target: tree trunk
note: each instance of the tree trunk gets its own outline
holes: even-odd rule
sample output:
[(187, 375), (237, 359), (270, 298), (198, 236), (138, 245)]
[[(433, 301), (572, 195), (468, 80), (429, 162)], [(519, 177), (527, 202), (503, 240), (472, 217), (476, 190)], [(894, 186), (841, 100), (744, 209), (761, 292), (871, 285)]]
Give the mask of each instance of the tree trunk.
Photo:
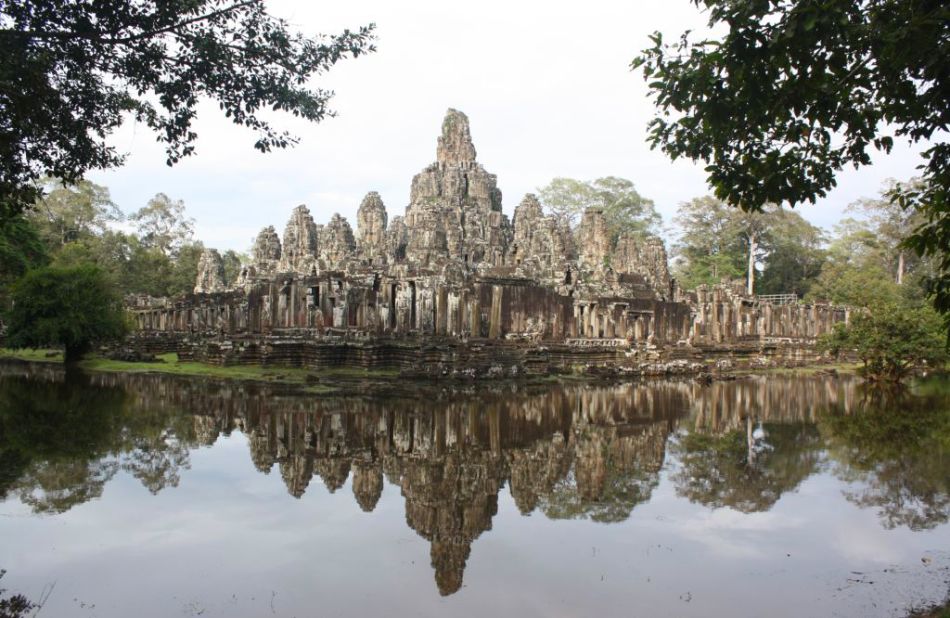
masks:
[(898, 259), (897, 274), (896, 281), (898, 285), (902, 285), (905, 265), (904, 254), (901, 250), (898, 255)]
[(64, 364), (68, 366), (76, 366), (87, 350), (87, 346), (66, 346), (64, 349)]
[(747, 293), (751, 296), (754, 292), (754, 272), (755, 260), (756, 238), (755, 234), (750, 234), (749, 241), (748, 269), (747, 284)]

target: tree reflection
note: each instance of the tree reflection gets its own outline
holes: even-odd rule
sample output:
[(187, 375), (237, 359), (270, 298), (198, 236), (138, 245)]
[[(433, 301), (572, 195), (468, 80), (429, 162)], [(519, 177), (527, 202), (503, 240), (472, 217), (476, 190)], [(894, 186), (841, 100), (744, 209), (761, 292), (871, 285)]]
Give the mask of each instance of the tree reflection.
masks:
[(37, 382), (23, 378), (4, 378), (0, 387), (0, 458), (5, 463), (0, 495), (16, 494), (37, 513), (60, 513), (102, 494), (103, 487), (117, 471), (113, 448), (121, 425), (120, 420), (124, 393), (119, 389), (95, 389), (76, 381)]
[(62, 513), (78, 505), (101, 496), (104, 487), (120, 469), (133, 474), (152, 494), (179, 483), (179, 469), (188, 466), (188, 445), (176, 435), (186, 417), (153, 401), (152, 405), (143, 405), (142, 399), (131, 396), (123, 388), (101, 384), (91, 385), (87, 376), (45, 372), (40, 380), (26, 376), (3, 376), (0, 383), (0, 498), (15, 494), (36, 513)]
[(860, 487), (845, 492), (846, 499), (859, 506), (877, 509), (884, 526), (889, 529), (901, 526), (916, 530), (932, 528), (950, 520), (950, 410), (946, 395), (948, 382), (935, 383), (925, 392), (894, 391), (868, 387), (860, 404), (854, 409), (839, 406), (831, 407), (821, 420), (820, 425), (828, 440), (830, 453), (836, 462), (835, 471), (839, 477)]
[(821, 437), (814, 425), (796, 422), (787, 424), (773, 422), (759, 424), (750, 417), (743, 420), (744, 427), (716, 434), (693, 430), (682, 433), (670, 446), (679, 461), (678, 469), (671, 475), (678, 494), (691, 500), (713, 508), (726, 506), (745, 513), (767, 511), (787, 492), (792, 491), (804, 480), (816, 471), (821, 457)]

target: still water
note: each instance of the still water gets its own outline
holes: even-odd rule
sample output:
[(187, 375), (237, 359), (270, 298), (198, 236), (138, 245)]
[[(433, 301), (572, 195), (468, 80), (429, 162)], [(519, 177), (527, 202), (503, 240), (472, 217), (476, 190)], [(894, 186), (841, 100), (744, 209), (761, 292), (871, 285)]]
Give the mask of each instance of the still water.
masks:
[(910, 607), (943, 599), (950, 585), (950, 401), (947, 384), (929, 380), (902, 394), (873, 391), (851, 377), (756, 376), (704, 386), (687, 380), (610, 385), (568, 384), (538, 386), (484, 385), (455, 389), (432, 386), (414, 397), (357, 396), (321, 398), (262, 385), (226, 384), (149, 375), (65, 377), (53, 369), (19, 369), (0, 372), (0, 567), (8, 571), (0, 586), (45, 602), (41, 616), (788, 616), (902, 616)]

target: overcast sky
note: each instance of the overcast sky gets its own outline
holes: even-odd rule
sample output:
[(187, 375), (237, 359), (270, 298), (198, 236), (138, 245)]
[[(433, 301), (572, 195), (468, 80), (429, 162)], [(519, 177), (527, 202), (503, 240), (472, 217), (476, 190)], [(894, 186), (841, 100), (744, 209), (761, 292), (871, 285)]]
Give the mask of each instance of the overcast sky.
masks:
[[(671, 38), (686, 29), (703, 30), (706, 18), (687, 0), (593, 1), (574, 3), (481, 0), (469, 2), (413, 2), (357, 1), (318, 3), (273, 0), (269, 8), (307, 34), (331, 33), (373, 22), (377, 23), (377, 53), (343, 61), (313, 84), (337, 91), (331, 105), (340, 114), (319, 124), (302, 123), (288, 116), (274, 116), (279, 126), (298, 134), (302, 143), (290, 150), (261, 154), (253, 149), (254, 133), (229, 123), (210, 102), (199, 110), (197, 153), (170, 169), (164, 165), (164, 150), (147, 128), (129, 123), (115, 134), (114, 144), (130, 156), (124, 168), (89, 174), (90, 179), (109, 188), (116, 203), (128, 214), (138, 209), (159, 191), (183, 202), (196, 223), (196, 235), (208, 246), (246, 251), (261, 227), (274, 224), (281, 233), (294, 205), (307, 204), (319, 224), (338, 211), (354, 225), (357, 207), (367, 191), (379, 191), (391, 217), (405, 213), (412, 176), (435, 159), (436, 140), (446, 108), (453, 107), (468, 114), (480, 163), (497, 177), (509, 216), (521, 198), (559, 175), (586, 180), (611, 175), (632, 179), (641, 194), (654, 200), (668, 227), (679, 203), (709, 193), (701, 167), (685, 161), (673, 163), (645, 144), (646, 125), (654, 113), (641, 76), (629, 70), (630, 60), (649, 43), (647, 35), (658, 29)], [(890, 156), (876, 155), (874, 166), (841, 174), (838, 188), (818, 205), (801, 207), (803, 216), (827, 230), (843, 217), (845, 207), (858, 198), (876, 195), (887, 178), (905, 179), (913, 175), (918, 159), (912, 150), (900, 144)]]

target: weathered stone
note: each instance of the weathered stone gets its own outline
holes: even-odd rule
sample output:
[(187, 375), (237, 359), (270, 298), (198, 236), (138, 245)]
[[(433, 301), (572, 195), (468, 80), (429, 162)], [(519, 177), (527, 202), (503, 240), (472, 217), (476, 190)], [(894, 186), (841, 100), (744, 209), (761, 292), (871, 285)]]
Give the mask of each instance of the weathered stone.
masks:
[(463, 113), (451, 108), (447, 111), (442, 124), (442, 133), (438, 140), (437, 155), (437, 160), (440, 164), (454, 166), (472, 164), (476, 159), (476, 152), (471, 137), (468, 117)]
[(377, 192), (373, 191), (365, 196), (358, 210), (357, 217), (357, 242), (359, 251), (364, 259), (373, 264), (380, 264), (385, 263), (387, 257), (386, 237), (388, 218), (386, 210), (382, 200)]
[(198, 267), (198, 274), (194, 293), (212, 293), (221, 292), (226, 291), (224, 266), (223, 259), (217, 250), (213, 249), (205, 249), (199, 258)]
[(555, 285), (563, 281), (570, 268), (570, 261), (573, 257), (573, 244), (570, 229), (558, 223), (554, 216), (545, 216), (541, 205), (534, 194), (527, 194), (515, 211), (514, 215), (512, 240), (509, 244), (507, 262), (516, 268), (522, 276), (537, 278), (550, 285)]
[(337, 213), (334, 213), (328, 224), (320, 230), (318, 243), (320, 259), (324, 261), (328, 269), (335, 270), (342, 269), (344, 261), (356, 251), (356, 242), (349, 222)]
[[(175, 351), (211, 362), (292, 364), (390, 363), (417, 374), (498, 377), (583, 365), (599, 370), (608, 365), (646, 374), (691, 371), (694, 349), (729, 350), (754, 357), (814, 350), (815, 339), (849, 316), (847, 310), (826, 305), (773, 305), (745, 294), (741, 285), (702, 286), (691, 292), (679, 292), (669, 274), (665, 248), (659, 239), (627, 235), (612, 239), (602, 208), (587, 209), (575, 233), (545, 212), (535, 196), (527, 195), (515, 209), (513, 224), (503, 213), (496, 178), (477, 163), (467, 117), (449, 109), (438, 142), (436, 160), (413, 178), (406, 215), (389, 218), (378, 194), (369, 192), (360, 206), (357, 219), (358, 243), (348, 222), (336, 213), (325, 225), (317, 225), (304, 205), (293, 210), (281, 243), (272, 227), (260, 232), (251, 261), (234, 290), (223, 294), (224, 284), (220, 256), (210, 251), (204, 257), (195, 290), (207, 294), (184, 299), (139, 299), (132, 306), (142, 333), (163, 343), (148, 353)], [(302, 489), (306, 462), (286, 462), (289, 486)], [(377, 479), (360, 479), (361, 504), (372, 505)], [(602, 478), (593, 472), (585, 482), (598, 487)], [(342, 467), (334, 477), (334, 488), (346, 478)], [(430, 337), (440, 341), (430, 354), (425, 347)], [(407, 349), (392, 344), (392, 340), (413, 340)], [(179, 333), (187, 333), (187, 343), (172, 344)], [(225, 334), (242, 341), (221, 342)], [(453, 557), (452, 544), (440, 545)], [(450, 589), (457, 581), (452, 576), (445, 581)], [(485, 347), (477, 340), (494, 340)]]
[(656, 237), (644, 237), (631, 234), (625, 234), (620, 237), (610, 262), (612, 268), (619, 273), (640, 275), (656, 292), (660, 298), (673, 300), (674, 294), (671, 277), (668, 268), (668, 260), (666, 250), (662, 240)]
[(483, 261), (494, 266), (502, 266), (510, 237), (510, 223), (502, 212), (501, 195), (495, 175), (487, 173), (475, 160), (475, 149), (471, 142), (468, 120), (464, 114), (450, 109), (443, 123), (443, 132), (437, 150), (437, 161), (415, 176), (412, 182), (409, 205), (406, 212), (407, 237), (407, 258), (423, 267), (431, 267), (442, 264), (449, 259), (459, 260), (472, 267)]
[(283, 239), (282, 253), (279, 265), (280, 272), (292, 272), (302, 274), (309, 274), (316, 270), (316, 261), (319, 244), (318, 234), (319, 230), (312, 217), (308, 208), (304, 205), (299, 205), (294, 209), (285, 229)]
[(279, 266), (281, 257), (281, 243), (278, 234), (273, 226), (266, 226), (258, 235), (255, 241), (252, 251), (252, 264), (259, 276), (271, 275), (276, 272)]
[(599, 273), (603, 273), (609, 265), (609, 257), (611, 253), (611, 244), (605, 216), (602, 209), (595, 207), (590, 207), (584, 213), (578, 227), (575, 241), (578, 248), (579, 266), (583, 269)]

